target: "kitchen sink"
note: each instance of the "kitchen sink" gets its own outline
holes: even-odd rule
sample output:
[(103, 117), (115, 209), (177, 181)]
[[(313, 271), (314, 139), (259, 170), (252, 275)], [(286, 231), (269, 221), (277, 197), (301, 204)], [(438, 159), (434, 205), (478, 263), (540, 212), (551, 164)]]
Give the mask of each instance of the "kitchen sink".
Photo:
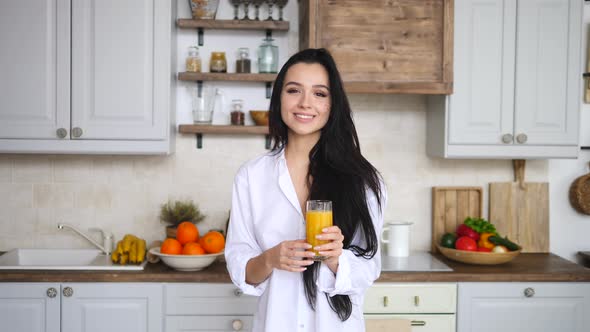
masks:
[(145, 261), (139, 265), (121, 265), (113, 264), (109, 256), (105, 255), (101, 250), (93, 249), (13, 249), (0, 256), (0, 270), (93, 270), (143, 270), (147, 262)]

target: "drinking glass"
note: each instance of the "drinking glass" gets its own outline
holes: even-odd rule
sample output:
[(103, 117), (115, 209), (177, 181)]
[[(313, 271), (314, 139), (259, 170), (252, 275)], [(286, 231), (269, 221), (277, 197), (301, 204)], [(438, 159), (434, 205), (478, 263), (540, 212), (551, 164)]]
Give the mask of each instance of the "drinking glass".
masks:
[(333, 225), (332, 211), (332, 202), (327, 200), (308, 200), (306, 203), (306, 242), (313, 246), (310, 250), (316, 255), (311, 259), (315, 261), (323, 261), (327, 256), (322, 256), (316, 251), (313, 248), (330, 242), (330, 240), (320, 240), (316, 238), (316, 235), (322, 234), (322, 229)]
[(249, 7), (252, 2), (252, 0), (241, 0), (241, 1), (244, 5), (244, 18), (243, 16), (242, 20), (250, 20), (249, 13)]
[(288, 1), (289, 0), (277, 0), (277, 5), (279, 8), (279, 21), (283, 21), (283, 9), (286, 5)]
[(264, 3), (265, 0), (253, 0), (253, 1), (255, 8), (255, 20), (260, 20), (259, 15), (259, 10), (260, 6)]
[(266, 20), (269, 21), (273, 21), (273, 7), (276, 2), (276, 0), (266, 0), (266, 2), (268, 5), (269, 16), (268, 17)]
[(241, 2), (240, 0), (230, 0), (232, 5), (233, 5), (234, 9), (234, 20), (238, 20), (238, 16), (239, 6)]
[(213, 111), (215, 105), (214, 100), (215, 102), (216, 89), (211, 86), (206, 86), (201, 89), (200, 95), (196, 87), (191, 87), (192, 108), (193, 112), (193, 120), (195, 124), (211, 124)]

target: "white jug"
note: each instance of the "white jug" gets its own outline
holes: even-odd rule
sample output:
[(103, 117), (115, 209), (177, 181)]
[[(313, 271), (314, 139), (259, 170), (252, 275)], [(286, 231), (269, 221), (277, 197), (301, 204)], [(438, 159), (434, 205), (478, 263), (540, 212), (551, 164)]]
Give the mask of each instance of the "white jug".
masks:
[(412, 222), (398, 221), (390, 221), (385, 223), (381, 235), (381, 242), (386, 245), (385, 252), (387, 256), (398, 257), (406, 257), (409, 255), (410, 241), (410, 227), (413, 223)]

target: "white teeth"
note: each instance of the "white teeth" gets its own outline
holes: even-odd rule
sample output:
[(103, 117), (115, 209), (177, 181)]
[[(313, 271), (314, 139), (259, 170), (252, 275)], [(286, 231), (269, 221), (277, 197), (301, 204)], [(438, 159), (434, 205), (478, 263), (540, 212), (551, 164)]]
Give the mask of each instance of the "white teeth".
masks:
[(296, 117), (304, 119), (310, 119), (314, 117), (315, 116), (309, 115), (299, 114), (295, 114)]

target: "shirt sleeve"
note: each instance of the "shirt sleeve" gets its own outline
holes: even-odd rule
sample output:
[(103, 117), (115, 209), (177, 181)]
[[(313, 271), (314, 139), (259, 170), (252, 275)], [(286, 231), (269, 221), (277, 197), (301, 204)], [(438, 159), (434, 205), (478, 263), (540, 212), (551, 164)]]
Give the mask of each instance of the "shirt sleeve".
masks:
[[(326, 264), (321, 264), (319, 275), (317, 281), (318, 290), (326, 293), (330, 296), (339, 295), (362, 295), (366, 290), (379, 277), (381, 270), (381, 257), (379, 237), (383, 226), (383, 216), (382, 212), (387, 203), (387, 194), (384, 183), (382, 183), (382, 208), (380, 208), (377, 198), (371, 191), (368, 191), (367, 205), (371, 216), (377, 237), (378, 243), (377, 253), (371, 259), (355, 256), (351, 250), (345, 249), (339, 258), (338, 265), (338, 269), (335, 275)], [(351, 243), (359, 244), (362, 242), (357, 236)]]
[(233, 283), (238, 287), (246, 294), (256, 296), (262, 295), (268, 283), (268, 279), (255, 286), (246, 282), (246, 266), (249, 260), (261, 254), (262, 250), (255, 239), (252, 214), (251, 212), (250, 197), (248, 182), (247, 170), (244, 166), (238, 172), (235, 178), (232, 193), (232, 206), (225, 250), (225, 255), (228, 271)]

